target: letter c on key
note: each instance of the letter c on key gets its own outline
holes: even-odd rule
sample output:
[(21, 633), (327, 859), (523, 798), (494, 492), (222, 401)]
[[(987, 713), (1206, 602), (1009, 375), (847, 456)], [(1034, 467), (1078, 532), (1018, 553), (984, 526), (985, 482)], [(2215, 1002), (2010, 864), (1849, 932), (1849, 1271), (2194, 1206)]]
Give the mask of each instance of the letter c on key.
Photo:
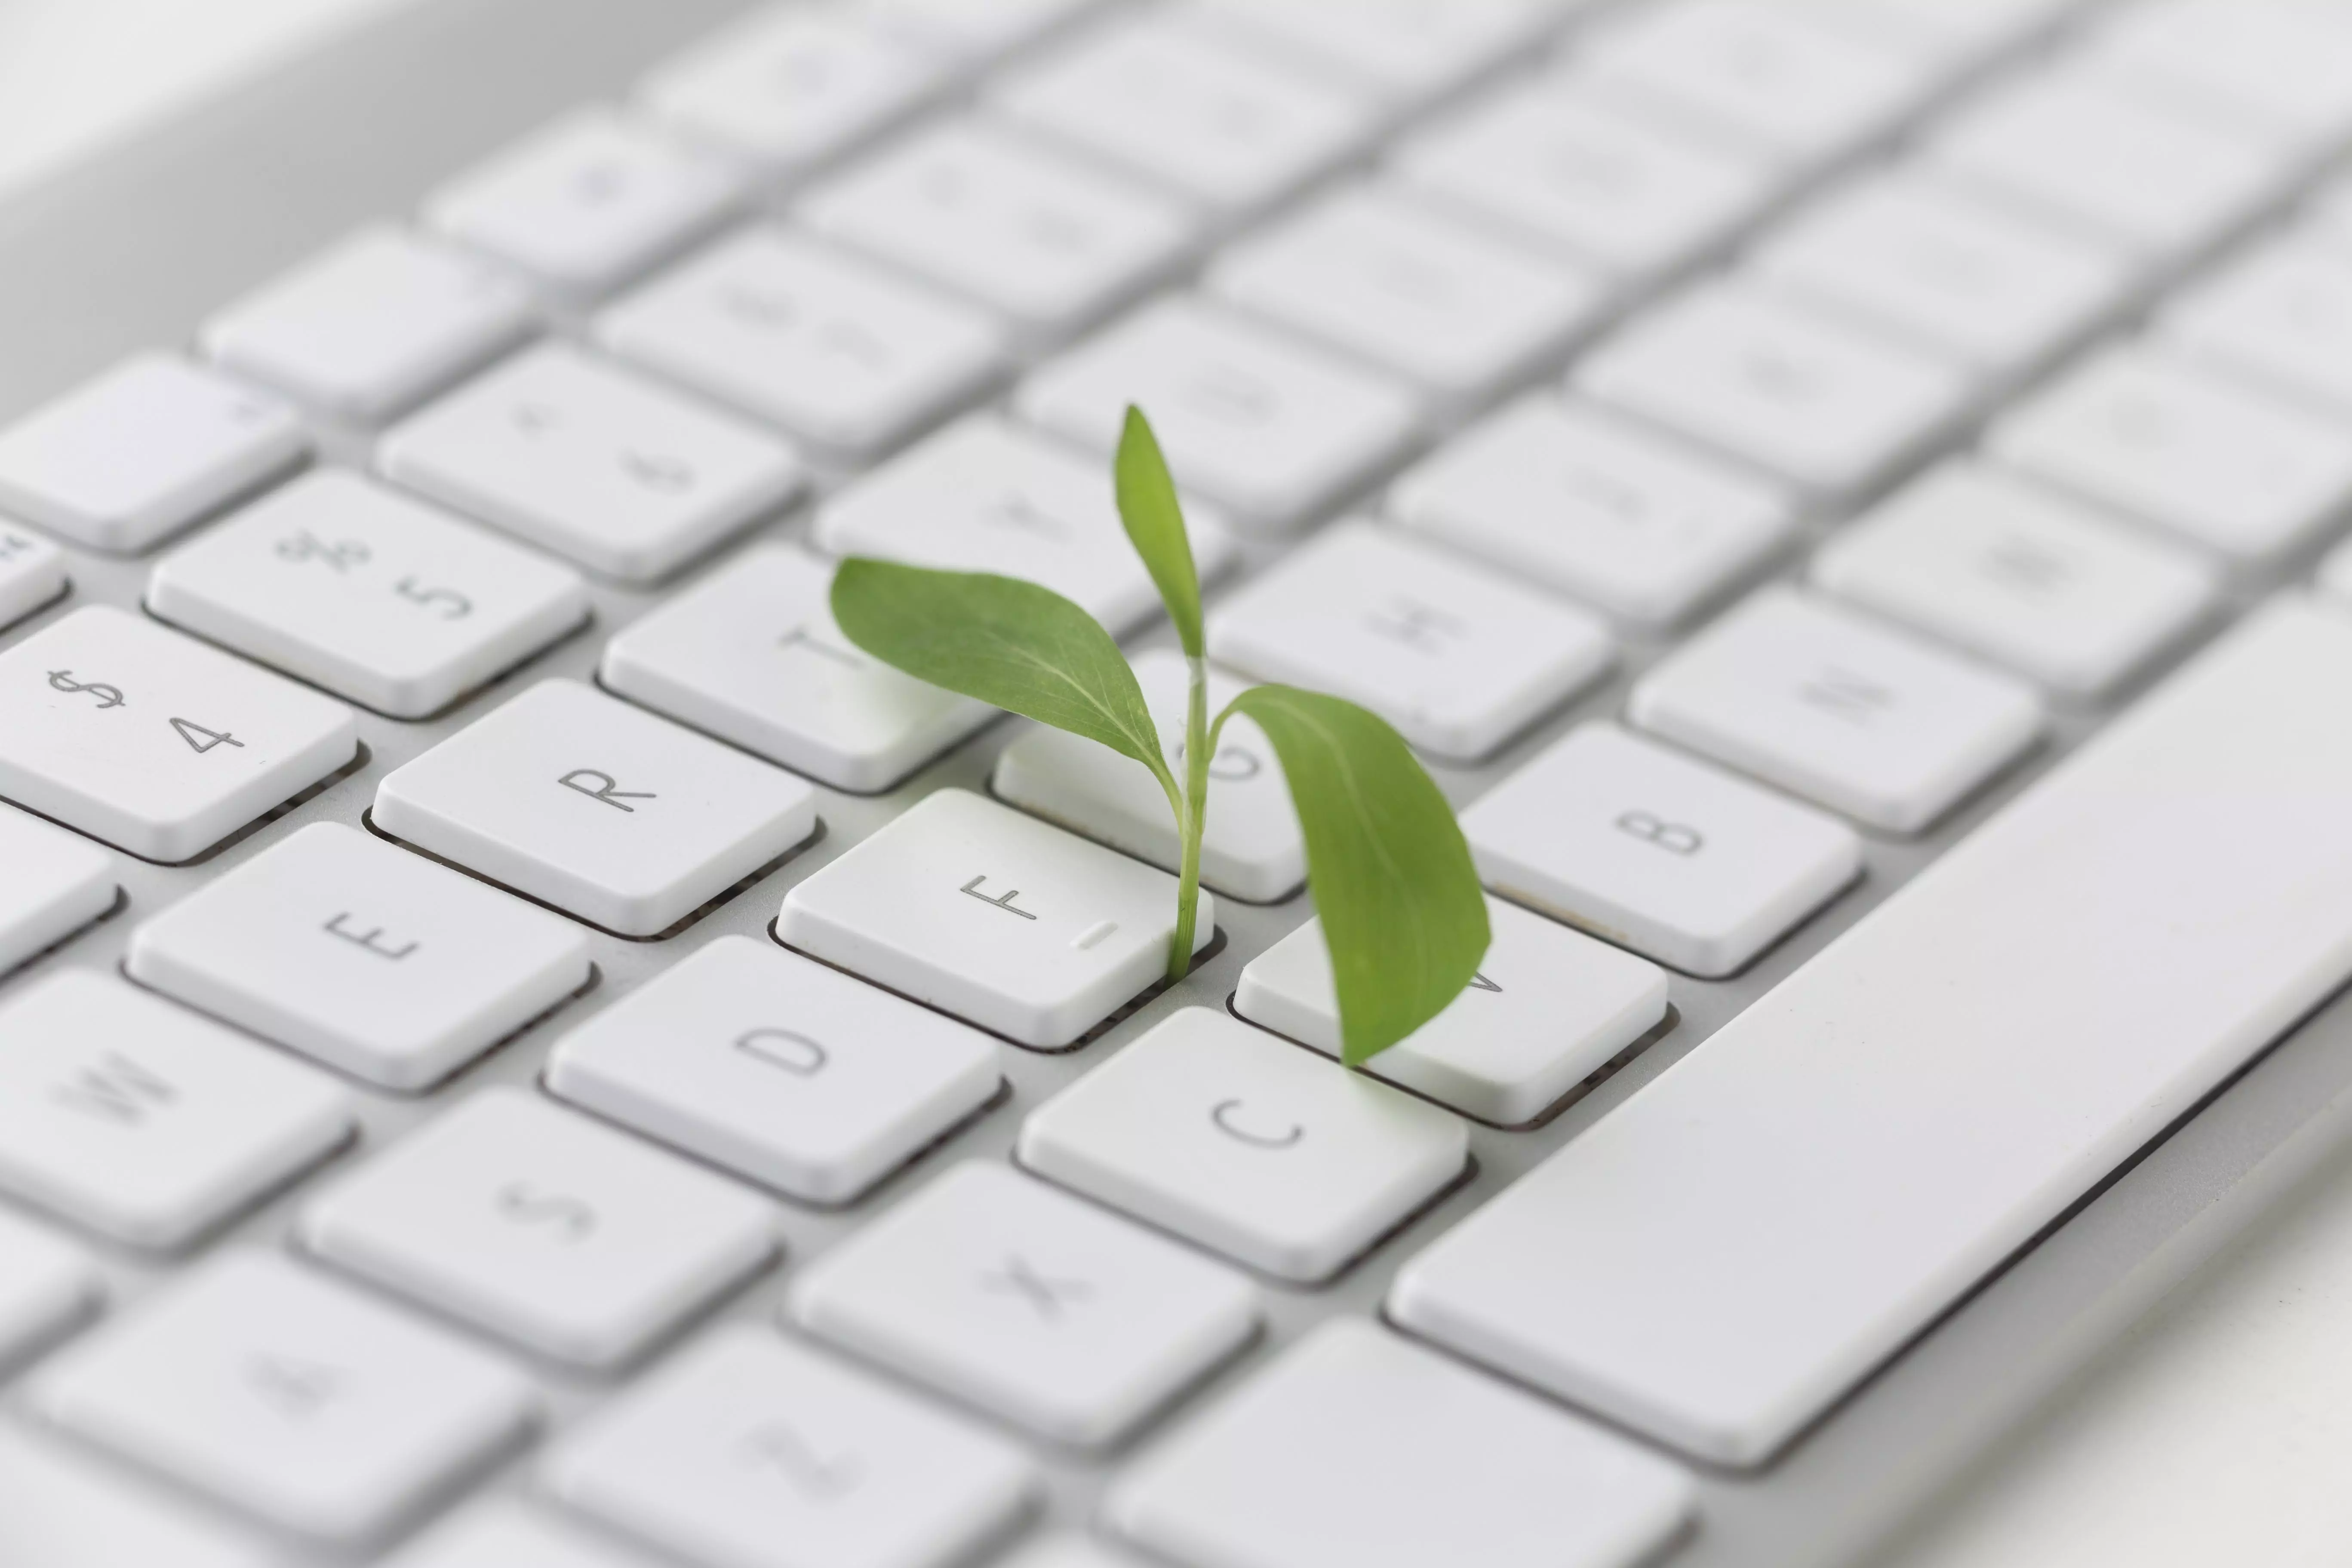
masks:
[(1300, 1124), (1291, 1123), (1283, 1132), (1272, 1134), (1252, 1130), (1238, 1123), (1234, 1116), (1244, 1104), (1240, 1099), (1229, 1099), (1217, 1104), (1211, 1111), (1211, 1120), (1219, 1130), (1234, 1139), (1255, 1147), (1271, 1150), (1284, 1149), (1296, 1145), (1303, 1140), (1305, 1130)]
[(826, 1066), (830, 1054), (815, 1040), (793, 1031), (772, 1028), (757, 1028), (743, 1035), (735, 1042), (735, 1048), (761, 1061), (802, 1077), (813, 1077)]

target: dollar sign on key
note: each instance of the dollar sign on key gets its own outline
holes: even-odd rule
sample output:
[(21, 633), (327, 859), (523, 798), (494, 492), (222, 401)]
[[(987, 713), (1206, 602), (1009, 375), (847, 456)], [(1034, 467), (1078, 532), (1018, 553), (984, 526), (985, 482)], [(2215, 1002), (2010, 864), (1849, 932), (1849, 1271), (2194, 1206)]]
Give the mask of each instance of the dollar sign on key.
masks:
[(100, 710), (125, 705), (125, 699), (118, 687), (106, 683), (82, 683), (72, 679), (70, 669), (47, 672), (48, 682), (52, 688), (62, 692), (87, 692), (98, 698)]

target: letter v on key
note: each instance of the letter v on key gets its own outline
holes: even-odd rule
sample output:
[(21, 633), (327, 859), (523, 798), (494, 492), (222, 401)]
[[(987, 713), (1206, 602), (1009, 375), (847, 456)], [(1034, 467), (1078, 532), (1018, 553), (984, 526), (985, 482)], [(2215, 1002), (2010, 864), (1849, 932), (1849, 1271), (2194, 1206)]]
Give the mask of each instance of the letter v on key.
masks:
[[(561, 785), (626, 813), (634, 814), (635, 808), (621, 803), (626, 800), (647, 800), (658, 798), (653, 792), (625, 792), (618, 787), (618, 781), (609, 774), (594, 769), (574, 769), (555, 781)], [(587, 781), (600, 781), (592, 786)]]

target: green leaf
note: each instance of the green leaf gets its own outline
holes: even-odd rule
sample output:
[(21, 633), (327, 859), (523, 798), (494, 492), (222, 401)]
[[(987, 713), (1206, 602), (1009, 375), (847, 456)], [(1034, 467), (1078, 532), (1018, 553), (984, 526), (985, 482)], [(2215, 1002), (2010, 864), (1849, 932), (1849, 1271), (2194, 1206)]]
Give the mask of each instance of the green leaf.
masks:
[(1485, 900), (1467, 846), (1446, 801), (1396, 731), (1372, 713), (1340, 698), (1265, 684), (1242, 692), (1219, 719), (1244, 712), (1265, 733), (1285, 772), (1305, 837), (1309, 877), (1329, 954), (1339, 1009), (1344, 1061), (1357, 1066), (1402, 1039), (1452, 1003), (1473, 978), (1491, 940)]
[(1188, 658), (1205, 658), (1201, 595), (1196, 566), (1177, 493), (1154, 433), (1139, 408), (1129, 406), (1114, 468), (1117, 505), (1128, 535), (1153, 579)]

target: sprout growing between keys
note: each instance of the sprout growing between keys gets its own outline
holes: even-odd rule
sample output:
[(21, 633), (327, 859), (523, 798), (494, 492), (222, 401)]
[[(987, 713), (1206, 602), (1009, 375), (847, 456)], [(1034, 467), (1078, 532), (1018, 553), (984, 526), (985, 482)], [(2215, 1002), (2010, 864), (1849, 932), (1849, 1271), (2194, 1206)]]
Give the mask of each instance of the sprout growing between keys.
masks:
[(1129, 407), (1114, 468), (1118, 510), (1175, 625), (1190, 676), (1181, 781), (1171, 766), (1134, 674), (1111, 636), (1078, 605), (1038, 584), (997, 574), (936, 571), (860, 557), (844, 562), (832, 588), (833, 615), (852, 643), (909, 675), (1103, 744), (1150, 770), (1175, 816), (1181, 849), (1177, 921), (1167, 969), (1171, 983), (1186, 973), (1193, 952), (1210, 766), (1225, 722), (1242, 713), (1260, 727), (1282, 764), (1300, 823), (1339, 1007), (1344, 1060), (1356, 1066), (1402, 1039), (1445, 1007), (1471, 981), (1490, 941), (1485, 902), (1465, 842), (1444, 799), (1394, 729), (1365, 709), (1331, 696), (1269, 683), (1246, 689), (1209, 722), (1202, 615), (1197, 573), (1178, 498), (1157, 442), (1140, 411)]

